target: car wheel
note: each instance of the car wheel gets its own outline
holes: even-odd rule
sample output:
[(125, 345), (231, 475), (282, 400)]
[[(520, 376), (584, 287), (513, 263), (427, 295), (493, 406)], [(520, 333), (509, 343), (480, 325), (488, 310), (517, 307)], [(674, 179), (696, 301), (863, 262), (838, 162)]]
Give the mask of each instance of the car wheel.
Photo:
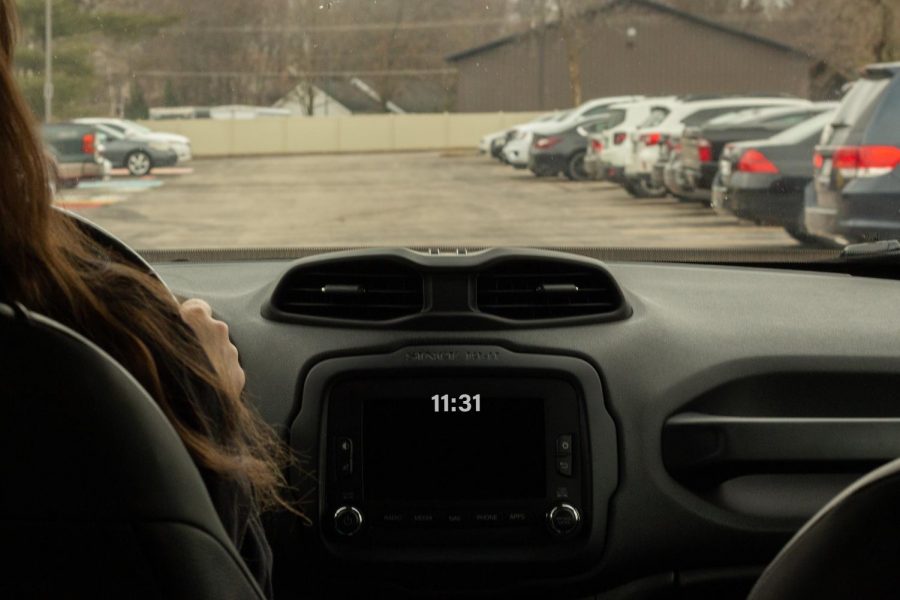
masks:
[(128, 155), (125, 162), (129, 173), (133, 176), (143, 176), (149, 174), (152, 169), (152, 161), (150, 156), (144, 151), (135, 151)]
[(545, 169), (541, 169), (531, 168), (531, 172), (537, 177), (541, 178), (552, 177), (557, 175), (557, 173), (550, 170)]
[(655, 198), (664, 197), (668, 191), (664, 185), (654, 185), (649, 179), (643, 178), (635, 183), (634, 187), (636, 196), (642, 198)]
[(585, 159), (586, 153), (582, 151), (574, 153), (569, 159), (565, 172), (567, 178), (574, 181), (584, 181), (590, 179), (585, 167)]
[(801, 226), (785, 226), (784, 229), (792, 238), (804, 245), (817, 248), (826, 248), (837, 247), (837, 244), (832, 244), (827, 241), (820, 238), (809, 233)]
[(633, 197), (637, 198), (639, 196), (635, 188), (634, 183), (630, 182), (626, 182), (621, 184), (624, 190)]

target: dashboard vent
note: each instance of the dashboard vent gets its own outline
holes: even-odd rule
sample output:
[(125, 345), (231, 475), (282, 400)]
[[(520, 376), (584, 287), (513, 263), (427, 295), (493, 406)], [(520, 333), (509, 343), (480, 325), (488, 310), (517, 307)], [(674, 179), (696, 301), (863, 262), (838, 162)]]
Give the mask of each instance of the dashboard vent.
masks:
[(610, 316), (624, 309), (624, 300), (620, 291), (609, 273), (602, 269), (567, 261), (541, 260), (506, 260), (477, 274), (476, 304), (481, 312), (513, 320), (537, 320), (595, 316)]
[(281, 312), (294, 315), (361, 321), (385, 321), (418, 314), (424, 310), (424, 283), (422, 274), (413, 268), (396, 261), (380, 259), (356, 259), (347, 261), (313, 265), (296, 269), (289, 273), (278, 286), (272, 300), (273, 307)]

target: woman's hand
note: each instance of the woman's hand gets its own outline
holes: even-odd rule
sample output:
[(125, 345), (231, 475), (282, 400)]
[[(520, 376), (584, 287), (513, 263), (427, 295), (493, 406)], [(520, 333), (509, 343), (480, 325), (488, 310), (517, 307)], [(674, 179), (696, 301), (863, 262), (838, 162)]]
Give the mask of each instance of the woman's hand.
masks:
[(245, 384), (245, 374), (239, 362), (238, 349), (231, 343), (227, 324), (213, 318), (211, 306), (205, 301), (198, 299), (189, 299), (180, 305), (180, 313), (182, 318), (194, 332), (216, 371), (222, 379), (226, 390), (236, 398), (240, 396)]

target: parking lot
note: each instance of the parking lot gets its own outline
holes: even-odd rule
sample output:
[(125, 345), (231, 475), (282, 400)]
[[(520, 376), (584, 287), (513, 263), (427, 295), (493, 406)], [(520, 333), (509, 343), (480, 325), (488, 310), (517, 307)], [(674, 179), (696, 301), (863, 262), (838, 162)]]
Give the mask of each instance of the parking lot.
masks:
[(599, 182), (578, 183), (560, 179), (537, 179), (529, 171), (517, 171), (472, 152), (448, 153), (424, 152), (420, 153), (382, 153), (195, 160), (185, 168), (160, 170), (145, 178), (131, 179), (117, 174), (108, 181), (88, 184), (60, 192), (59, 203), (92, 219), (136, 248), (404, 245), (415, 246), (442, 245), (622, 246), (691, 247), (790, 246), (797, 244), (780, 229), (747, 225), (717, 215), (702, 205), (680, 203), (670, 198), (636, 200), (615, 185)]

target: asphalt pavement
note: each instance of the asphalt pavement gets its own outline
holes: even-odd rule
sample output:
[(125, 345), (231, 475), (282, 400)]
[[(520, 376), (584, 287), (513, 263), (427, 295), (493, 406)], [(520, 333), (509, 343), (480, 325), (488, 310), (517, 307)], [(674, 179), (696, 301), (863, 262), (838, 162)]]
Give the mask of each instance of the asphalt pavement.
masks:
[(640, 247), (698, 247), (795, 246), (795, 242), (779, 228), (754, 226), (720, 216), (701, 205), (680, 203), (670, 198), (637, 200), (616, 186), (602, 182), (571, 182), (564, 179), (535, 178), (529, 171), (518, 171), (475, 153), (420, 153), (328, 155), (195, 160), (184, 168), (162, 170), (139, 180), (116, 175), (109, 181), (86, 184), (60, 193), (59, 204), (85, 215), (138, 249), (163, 248), (277, 246), (335, 247), (346, 246), (475, 246), (498, 245)]

